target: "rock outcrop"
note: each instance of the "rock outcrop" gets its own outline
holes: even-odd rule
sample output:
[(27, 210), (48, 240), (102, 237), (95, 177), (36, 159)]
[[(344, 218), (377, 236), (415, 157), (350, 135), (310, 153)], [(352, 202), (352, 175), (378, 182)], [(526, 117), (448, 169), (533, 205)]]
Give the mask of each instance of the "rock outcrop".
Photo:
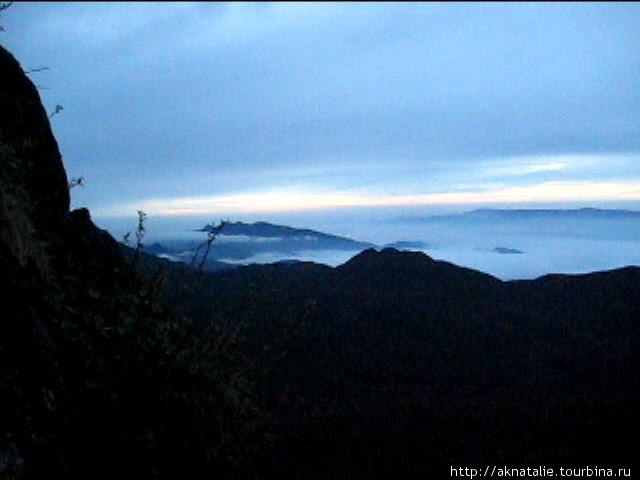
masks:
[(65, 244), (64, 234), (69, 208), (69, 192), (66, 175), (59, 150), (37, 90), (14, 57), (0, 45), (0, 248), (1, 290), (4, 298), (0, 326), (0, 396), (3, 402), (0, 417), (0, 478), (32, 478), (52, 472), (53, 476), (64, 475), (64, 465), (69, 453), (63, 448), (72, 416), (58, 361), (57, 343), (51, 338), (49, 325), (52, 309), (46, 294), (51, 285), (47, 279), (53, 250)]
[(72, 432), (77, 418), (76, 407), (68, 392), (64, 369), (59, 360), (62, 354), (52, 328), (73, 292), (59, 293), (65, 290), (61, 280), (73, 267), (69, 263), (82, 264), (105, 283), (112, 281), (114, 267), (123, 263), (117, 243), (111, 236), (94, 225), (86, 208), (69, 212), (70, 202), (68, 182), (59, 149), (37, 89), (12, 54), (0, 46), (0, 269), (0, 290), (3, 294), (0, 328), (0, 397), (3, 401), (0, 416), (0, 478), (67, 478), (66, 466), (71, 456)]
[(58, 231), (62, 227), (70, 202), (67, 177), (57, 143), (52, 132), (47, 114), (43, 107), (36, 87), (25, 74), (19, 63), (7, 50), (0, 46), (0, 148), (3, 177), (12, 183), (11, 187), (23, 190), (28, 196), (29, 216), (38, 230), (47, 232)]
[(85, 207), (69, 212), (69, 188), (60, 153), (36, 88), (10, 53), (0, 46), (0, 291), (3, 295), (0, 317), (0, 479), (41, 479), (184, 478), (237, 478), (227, 472), (242, 472), (253, 453), (245, 437), (255, 426), (251, 409), (243, 374), (233, 361), (220, 362), (220, 358), (231, 358), (228, 348), (223, 355), (208, 345), (160, 292), (161, 276), (152, 285), (136, 274), (137, 256), (117, 243), (109, 233), (96, 227)]

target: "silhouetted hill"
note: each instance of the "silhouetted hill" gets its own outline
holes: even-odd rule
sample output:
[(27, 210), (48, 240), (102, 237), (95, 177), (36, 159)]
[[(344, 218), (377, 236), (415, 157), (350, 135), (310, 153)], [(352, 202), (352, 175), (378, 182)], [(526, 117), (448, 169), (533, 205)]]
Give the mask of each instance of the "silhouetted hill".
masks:
[(214, 311), (226, 318), (246, 318), (256, 363), (265, 370), (257, 386), (266, 410), (271, 413), (276, 445), (268, 454), (263, 472), (269, 478), (419, 478), (447, 476), (449, 466), (496, 463), (557, 466), (591, 464), (629, 465), (633, 455), (631, 446), (640, 426), (636, 415), (640, 358), (633, 346), (640, 340), (640, 269), (636, 267), (576, 276), (554, 275), (531, 281), (504, 282), (482, 273), (435, 260), (423, 254), (388, 249), (378, 252), (370, 249), (337, 268), (313, 264), (251, 266), (206, 277), (207, 290), (200, 295), (201, 311)]
[[(278, 238), (311, 239), (334, 242), (342, 242), (346, 245), (355, 245), (360, 246), (368, 244), (362, 242), (358, 242), (348, 238), (324, 233), (309, 229), (303, 229), (273, 224), (261, 221), (255, 223), (233, 222), (226, 223), (220, 232), (225, 235), (234, 236), (245, 235), (243, 236), (266, 238)], [(201, 229), (203, 231), (210, 231), (211, 226), (206, 226)]]
[(521, 220), (525, 221), (540, 220), (601, 220), (624, 219), (640, 219), (640, 211), (617, 209), (604, 209), (585, 207), (586, 208), (568, 209), (477, 209), (461, 213), (442, 215), (435, 215), (427, 217), (404, 217), (397, 220), (416, 222), (421, 222), (437, 220), (459, 220), (463, 221), (476, 220), (480, 221), (503, 220), (510, 220), (514, 221)]
[(599, 218), (604, 218), (608, 219), (617, 218), (640, 218), (640, 212), (620, 209), (603, 209), (587, 207), (575, 209), (479, 209), (468, 212), (464, 215), (480, 217), (520, 218), (526, 219), (537, 218), (588, 218), (592, 219)]
[[(226, 224), (218, 231), (222, 235), (212, 246), (209, 255), (212, 260), (222, 260), (226, 259), (243, 260), (249, 259), (256, 254), (265, 253), (276, 253), (282, 255), (294, 257), (300, 252), (314, 250), (359, 251), (373, 246), (372, 244), (309, 229), (303, 229), (273, 224), (265, 222), (246, 223), (240, 222), (231, 222)], [(216, 227), (208, 225), (200, 230), (206, 232)], [(228, 237), (239, 237), (232, 240)]]

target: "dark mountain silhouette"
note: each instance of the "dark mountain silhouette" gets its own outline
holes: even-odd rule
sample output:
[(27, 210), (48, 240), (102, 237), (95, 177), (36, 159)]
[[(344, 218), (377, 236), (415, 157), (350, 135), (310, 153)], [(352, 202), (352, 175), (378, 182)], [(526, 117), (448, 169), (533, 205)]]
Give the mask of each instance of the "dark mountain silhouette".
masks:
[(486, 274), (435, 260), (421, 253), (368, 249), (337, 269), (315, 264), (249, 266), (205, 277), (207, 288), (189, 307), (191, 316), (205, 322), (208, 312), (215, 311), (223, 318), (249, 318), (247, 336), (255, 361), (263, 370), (256, 391), (271, 418), (275, 444), (264, 460), (263, 472), (266, 478), (428, 478), (448, 475), (450, 465), (492, 464), (557, 466), (591, 464), (629, 465), (640, 421), (635, 417), (640, 356), (633, 347), (640, 338), (640, 267), (581, 275), (550, 275), (531, 281), (503, 282)]
[[(238, 236), (242, 235), (251, 237), (266, 238), (272, 238), (310, 240), (329, 242), (333, 245), (341, 245), (350, 249), (363, 247), (365, 248), (373, 245), (365, 242), (360, 242), (344, 237), (329, 234), (309, 229), (303, 229), (273, 224), (267, 222), (261, 221), (256, 223), (233, 222), (226, 223), (220, 231), (222, 234), (230, 236)], [(200, 231), (209, 231), (213, 228), (209, 225), (202, 228)]]
[(640, 211), (617, 209), (603, 209), (586, 207), (575, 209), (477, 209), (470, 211), (461, 213), (442, 215), (435, 215), (427, 217), (403, 217), (395, 220), (415, 222), (429, 222), (435, 220), (452, 220), (456, 221), (481, 220), (489, 221), (494, 220), (599, 220), (626, 219), (640, 219)]
[[(210, 253), (210, 259), (227, 259), (244, 260), (261, 253), (276, 253), (281, 255), (294, 257), (300, 252), (314, 250), (360, 251), (373, 246), (373, 244), (309, 229), (303, 229), (273, 224), (266, 222), (245, 223), (241, 222), (231, 222), (224, 225), (220, 232), (223, 236), (212, 246)], [(246, 239), (228, 241), (225, 237), (249, 237)], [(209, 226), (203, 227), (200, 231), (206, 232), (215, 227)]]
[[(284, 256), (277, 262), (286, 263), (297, 263), (301, 261), (295, 257), (301, 252), (320, 250), (351, 251), (356, 253), (369, 248), (394, 248), (402, 250), (421, 250), (429, 246), (422, 241), (401, 241), (390, 243), (380, 247), (370, 243), (314, 230), (274, 224), (262, 221), (253, 223), (235, 222), (226, 223), (223, 227), (209, 225), (197, 230), (206, 233), (214, 230), (221, 235), (211, 247), (205, 265), (205, 269), (215, 271), (227, 268), (234, 268), (239, 265), (219, 260), (244, 260), (249, 262), (257, 254), (268, 253)], [(143, 246), (145, 252), (176, 261), (190, 263), (199, 242), (194, 240), (186, 241), (174, 241), (168, 246), (159, 242)]]
[(173, 249), (165, 246), (158, 242), (155, 242), (149, 245), (145, 245), (143, 248), (145, 252), (156, 255), (168, 255), (178, 253)]
[[(36, 90), (10, 54), (0, 47), (0, 160), (4, 174), (0, 179), (0, 277), (5, 298), (0, 329), (0, 473), (3, 478), (113, 479), (133, 476), (137, 478), (387, 479), (449, 478), (452, 467), (509, 466), (583, 467), (591, 465), (628, 468), (634, 463), (640, 424), (638, 415), (640, 358), (640, 267), (580, 275), (548, 275), (532, 281), (503, 282), (487, 274), (433, 259), (422, 253), (367, 249), (337, 268), (305, 262), (247, 266), (211, 273), (120, 245), (106, 232), (95, 227), (86, 208), (69, 212), (66, 173)], [(254, 228), (262, 232), (278, 230), (262, 225)]]
[[(317, 250), (329, 250), (358, 252), (374, 245), (370, 243), (357, 241), (352, 239), (308, 229), (303, 229), (262, 222), (251, 223), (229, 222), (222, 227), (209, 225), (195, 231), (207, 233), (215, 229), (220, 235), (210, 248), (204, 268), (208, 270), (217, 270), (235, 267), (227, 261), (251, 261), (255, 255), (268, 254), (282, 257), (283, 262), (296, 262), (299, 253)], [(157, 242), (143, 247), (145, 252), (183, 262), (191, 263), (194, 253), (198, 246), (206, 237), (200, 240), (172, 240)]]
[(600, 219), (604, 218), (608, 219), (617, 218), (636, 218), (640, 219), (640, 212), (636, 211), (617, 209), (603, 209), (587, 207), (575, 209), (478, 209), (464, 214), (479, 217), (524, 218), (522, 219), (541, 218), (579, 218)]

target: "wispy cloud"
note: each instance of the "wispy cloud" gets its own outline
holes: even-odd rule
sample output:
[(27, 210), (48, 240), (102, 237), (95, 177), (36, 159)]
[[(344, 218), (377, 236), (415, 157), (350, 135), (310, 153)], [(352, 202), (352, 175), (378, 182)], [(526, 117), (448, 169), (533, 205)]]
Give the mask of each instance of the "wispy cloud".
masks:
[(556, 162), (555, 163), (537, 164), (507, 166), (495, 167), (490, 170), (491, 174), (498, 175), (526, 175), (534, 173), (557, 171), (567, 168), (567, 163)]

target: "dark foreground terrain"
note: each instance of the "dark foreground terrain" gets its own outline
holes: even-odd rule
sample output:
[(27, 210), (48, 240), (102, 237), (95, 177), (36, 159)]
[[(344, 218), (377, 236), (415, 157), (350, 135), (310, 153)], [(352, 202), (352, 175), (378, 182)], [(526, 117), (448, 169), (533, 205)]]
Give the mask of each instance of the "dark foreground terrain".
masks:
[(69, 188), (58, 148), (36, 90), (12, 56), (0, 47), (0, 226), (0, 259), (3, 311), (0, 323), (0, 478), (262, 478), (266, 479), (365, 478), (450, 478), (450, 466), (483, 468), (487, 465), (518, 467), (632, 467), (640, 428), (639, 406), (640, 269), (636, 267), (577, 276), (548, 276), (532, 281), (506, 282), (416, 253), (367, 250), (338, 268), (306, 263), (243, 267), (219, 273), (196, 271), (123, 246), (94, 226), (86, 209), (69, 212)]
[(487, 275), (430, 259), (424, 254), (367, 250), (337, 269), (311, 264), (249, 267), (208, 277), (204, 302), (224, 318), (247, 318), (247, 333), (257, 365), (268, 368), (257, 382), (257, 392), (276, 429), (277, 448), (269, 454), (267, 472), (294, 478), (425, 478), (425, 474), (444, 476), (449, 465), (596, 465), (629, 466), (633, 453), (633, 438), (638, 434), (639, 372), (640, 269), (635, 268), (578, 276), (547, 276), (534, 281), (501, 282)]

